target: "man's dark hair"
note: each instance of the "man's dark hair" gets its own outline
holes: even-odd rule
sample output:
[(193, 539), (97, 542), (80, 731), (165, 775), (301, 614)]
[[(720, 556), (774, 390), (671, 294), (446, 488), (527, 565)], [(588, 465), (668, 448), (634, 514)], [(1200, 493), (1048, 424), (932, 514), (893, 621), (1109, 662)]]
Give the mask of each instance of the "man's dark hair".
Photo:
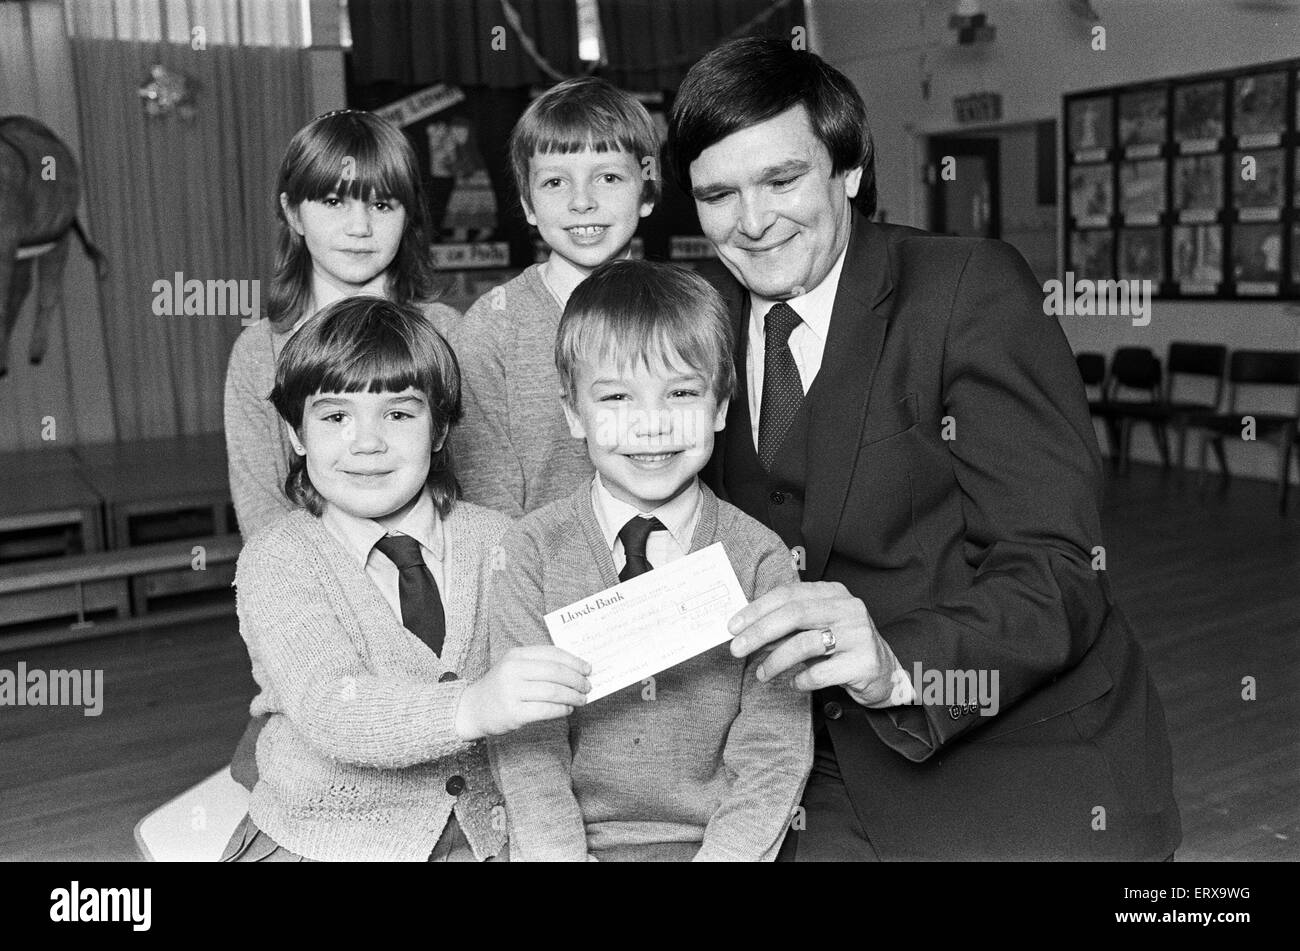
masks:
[(680, 186), (690, 194), (690, 165), (707, 148), (736, 132), (763, 122), (801, 104), (806, 108), (813, 131), (830, 154), (833, 175), (863, 167), (862, 181), (854, 205), (867, 216), (874, 215), (877, 200), (873, 148), (863, 100), (848, 78), (813, 53), (793, 49), (788, 40), (772, 37), (749, 37), (734, 40), (708, 53), (690, 69), (679, 90), (670, 115), (668, 137), (669, 164)]

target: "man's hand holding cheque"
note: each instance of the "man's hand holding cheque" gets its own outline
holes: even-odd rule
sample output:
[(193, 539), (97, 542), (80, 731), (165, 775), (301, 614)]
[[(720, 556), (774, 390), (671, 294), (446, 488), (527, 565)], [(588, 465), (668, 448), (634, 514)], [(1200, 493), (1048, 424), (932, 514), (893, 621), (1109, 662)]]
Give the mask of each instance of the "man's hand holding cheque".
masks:
[(775, 644), (756, 672), (764, 683), (802, 664), (807, 666), (793, 677), (793, 687), (806, 693), (831, 686), (843, 686), (858, 703), (872, 708), (911, 702), (913, 687), (890, 647), (881, 637), (864, 603), (838, 582), (790, 583), (769, 591), (732, 617), (728, 627), (734, 636), (730, 650), (735, 657), (744, 657)]

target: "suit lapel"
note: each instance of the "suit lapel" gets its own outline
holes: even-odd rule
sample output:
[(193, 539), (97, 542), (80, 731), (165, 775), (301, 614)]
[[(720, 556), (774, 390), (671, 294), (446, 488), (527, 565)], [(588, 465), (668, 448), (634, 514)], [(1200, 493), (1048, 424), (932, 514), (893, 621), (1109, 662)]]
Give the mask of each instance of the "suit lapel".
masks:
[(834, 304), (822, 365), (809, 395), (814, 401), (810, 409), (806, 492), (802, 534), (806, 542), (807, 565), (803, 573), (804, 580), (818, 580), (825, 568), (853, 476), (876, 368), (884, 345), (888, 323), (888, 310), (884, 302), (893, 289), (888, 247), (884, 232), (855, 213), (853, 228)]
[(735, 395), (730, 403), (724, 429), (715, 435), (713, 452), (704, 472), (704, 480), (719, 498), (729, 501), (724, 482), (727, 438), (752, 438), (752, 425), (748, 409), (746, 354), (750, 301), (748, 291), (726, 270), (721, 276), (706, 276), (723, 297), (732, 324), (734, 363), (737, 380)]

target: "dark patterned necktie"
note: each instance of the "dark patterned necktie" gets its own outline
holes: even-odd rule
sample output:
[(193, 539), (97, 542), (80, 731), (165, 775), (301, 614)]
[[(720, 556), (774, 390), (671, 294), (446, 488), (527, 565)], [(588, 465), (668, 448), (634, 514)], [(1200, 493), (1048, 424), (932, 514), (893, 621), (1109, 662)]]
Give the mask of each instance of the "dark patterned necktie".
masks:
[(626, 558), (625, 566), (619, 574), (619, 581), (625, 581), (650, 571), (653, 567), (646, 558), (646, 545), (651, 532), (665, 530), (665, 526), (656, 518), (647, 518), (640, 516), (635, 516), (626, 523), (618, 534), (618, 538), (622, 541)]
[(794, 420), (804, 395), (802, 384), (789, 343), (790, 334), (802, 322), (799, 314), (785, 302), (779, 302), (770, 309), (765, 318), (765, 344), (764, 369), (758, 443), (758, 455), (763, 469), (770, 472), (782, 442)]
[(405, 535), (386, 535), (374, 546), (397, 567), (399, 574), (399, 599), (403, 625), (422, 640), (438, 655), (442, 652), (445, 634), (445, 617), (443, 605), (435, 579), (424, 561), (419, 543), (415, 538)]

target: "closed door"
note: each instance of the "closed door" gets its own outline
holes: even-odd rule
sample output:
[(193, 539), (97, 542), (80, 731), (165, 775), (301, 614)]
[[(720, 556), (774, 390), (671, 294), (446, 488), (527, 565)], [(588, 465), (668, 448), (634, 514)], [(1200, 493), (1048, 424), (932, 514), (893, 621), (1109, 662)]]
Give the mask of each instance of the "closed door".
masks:
[(996, 138), (936, 137), (931, 138), (929, 143), (931, 208), (931, 230), (938, 233), (965, 236), (1000, 237), (999, 142)]

